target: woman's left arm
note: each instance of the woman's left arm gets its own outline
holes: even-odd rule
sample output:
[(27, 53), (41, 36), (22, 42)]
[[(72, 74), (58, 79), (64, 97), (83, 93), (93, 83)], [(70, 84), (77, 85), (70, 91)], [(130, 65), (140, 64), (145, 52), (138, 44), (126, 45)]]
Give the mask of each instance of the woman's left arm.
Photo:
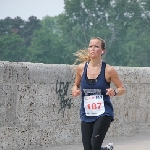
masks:
[(117, 71), (113, 68), (115, 67), (109, 66), (107, 66), (107, 73), (109, 77), (110, 82), (113, 82), (116, 87), (116, 89), (111, 89), (113, 88), (107, 89), (107, 95), (112, 96), (119, 96), (124, 94), (125, 93), (125, 89), (123, 84), (120, 78), (119, 77)]

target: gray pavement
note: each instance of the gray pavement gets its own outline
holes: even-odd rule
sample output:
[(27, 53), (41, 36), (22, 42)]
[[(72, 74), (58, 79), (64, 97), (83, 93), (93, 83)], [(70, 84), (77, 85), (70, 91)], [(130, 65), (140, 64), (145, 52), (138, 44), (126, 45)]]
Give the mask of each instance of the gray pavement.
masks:
[[(114, 150), (150, 150), (150, 132), (144, 133), (146, 132), (138, 134), (131, 136), (124, 136), (116, 138), (109, 138), (105, 139), (105, 140), (103, 144), (104, 145), (108, 144), (106, 143), (112, 143), (110, 142), (114, 143)], [(45, 149), (41, 149), (44, 150), (83, 150), (82, 144), (79, 144), (75, 145), (64, 145), (52, 147)]]

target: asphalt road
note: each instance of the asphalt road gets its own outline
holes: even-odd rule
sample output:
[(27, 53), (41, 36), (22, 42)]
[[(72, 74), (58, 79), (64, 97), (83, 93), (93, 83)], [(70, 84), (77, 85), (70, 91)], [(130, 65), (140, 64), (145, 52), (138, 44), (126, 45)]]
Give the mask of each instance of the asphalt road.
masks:
[[(146, 132), (138, 134), (137, 134), (133, 136), (124, 136), (116, 138), (109, 138), (105, 139), (104, 143), (102, 144), (105, 145), (108, 143), (114, 143), (114, 150), (150, 150), (150, 132), (144, 133)], [(83, 148), (82, 144), (76, 144), (78, 145), (73, 144), (75, 145), (64, 145), (52, 147), (47, 148), (43, 149), (38, 149), (41, 150), (83, 150)]]

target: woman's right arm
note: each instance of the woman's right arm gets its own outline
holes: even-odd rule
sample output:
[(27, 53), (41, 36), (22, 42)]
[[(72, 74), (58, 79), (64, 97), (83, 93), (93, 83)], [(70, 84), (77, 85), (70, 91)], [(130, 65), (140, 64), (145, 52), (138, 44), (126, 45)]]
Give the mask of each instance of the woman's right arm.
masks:
[(80, 83), (83, 71), (84, 65), (85, 64), (81, 64), (77, 66), (76, 71), (75, 80), (72, 90), (72, 96), (75, 97), (79, 95), (80, 95), (80, 88), (79, 90), (80, 86)]

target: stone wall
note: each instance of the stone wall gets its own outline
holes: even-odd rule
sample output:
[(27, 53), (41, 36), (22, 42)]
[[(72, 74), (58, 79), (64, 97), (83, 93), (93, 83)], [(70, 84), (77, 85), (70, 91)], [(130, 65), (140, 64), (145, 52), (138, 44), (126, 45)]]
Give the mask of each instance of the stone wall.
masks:
[[(73, 98), (71, 95), (71, 90), (74, 80), (75, 66), (67, 65), (54, 65), (46, 64), (24, 63), (20, 63), (0, 62), (0, 150), (23, 150), (40, 149), (57, 145), (81, 143), (80, 122), (79, 113), (81, 98)], [(145, 131), (150, 131), (150, 68), (115, 67), (126, 88), (126, 95), (119, 97), (114, 97), (112, 101), (115, 111), (115, 120), (112, 124), (108, 132), (107, 137), (117, 137), (125, 134), (126, 136)]]

